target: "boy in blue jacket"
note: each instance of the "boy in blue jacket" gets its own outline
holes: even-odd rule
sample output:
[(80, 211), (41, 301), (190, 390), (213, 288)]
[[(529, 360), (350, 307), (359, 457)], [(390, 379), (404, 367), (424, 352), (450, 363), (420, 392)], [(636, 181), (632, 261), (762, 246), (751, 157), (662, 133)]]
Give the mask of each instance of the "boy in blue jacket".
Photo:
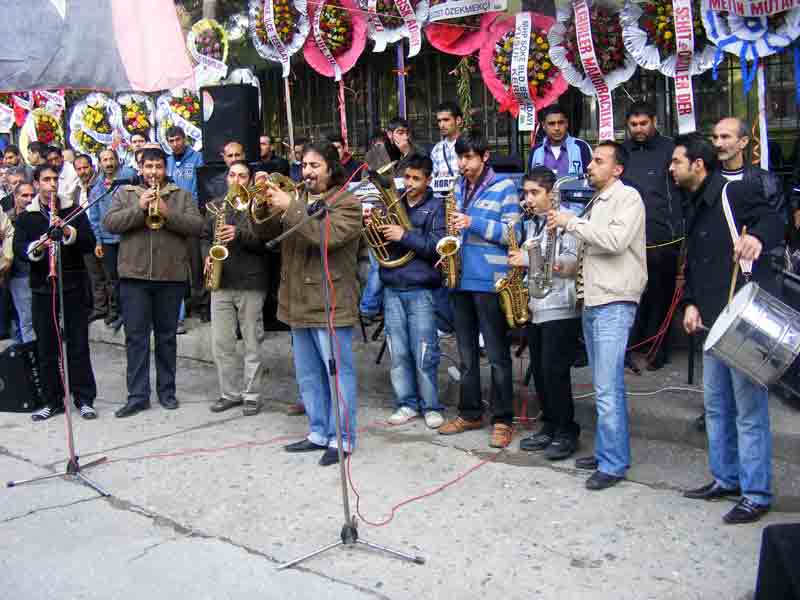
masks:
[(428, 427), (439, 428), (443, 422), (438, 394), (437, 373), (440, 357), (435, 308), (435, 291), (441, 287), (441, 275), (435, 266), (438, 259), (436, 244), (445, 234), (444, 210), (441, 200), (434, 197), (430, 185), (433, 166), (430, 158), (415, 154), (407, 158), (404, 173), (405, 193), (401, 201), (413, 228), (408, 231), (399, 225), (383, 225), (380, 229), (383, 237), (391, 243), (389, 247), (390, 259), (396, 259), (410, 251), (414, 251), (414, 258), (403, 266), (392, 268), (380, 267), (379, 273), (384, 286), (384, 322), (392, 364), (390, 376), (397, 401), (397, 408), (388, 421), (392, 424), (401, 424), (415, 418), (422, 412)]
[(483, 402), (481, 396), (479, 334), (483, 335), (491, 368), (492, 432), (489, 446), (503, 448), (511, 443), (513, 430), (512, 379), (512, 364), (508, 334), (508, 326), (495, 289), (495, 282), (509, 271), (507, 252), (509, 228), (519, 220), (521, 214), (515, 184), (510, 179), (500, 179), (488, 165), (489, 155), (487, 140), (481, 134), (473, 133), (460, 136), (455, 146), (460, 174), (455, 187), (456, 212), (450, 216), (451, 226), (461, 233), (461, 273), (458, 287), (450, 293), (457, 344), (459, 349), (461, 378), (459, 416), (440, 427), (439, 432), (447, 436), (482, 427)]

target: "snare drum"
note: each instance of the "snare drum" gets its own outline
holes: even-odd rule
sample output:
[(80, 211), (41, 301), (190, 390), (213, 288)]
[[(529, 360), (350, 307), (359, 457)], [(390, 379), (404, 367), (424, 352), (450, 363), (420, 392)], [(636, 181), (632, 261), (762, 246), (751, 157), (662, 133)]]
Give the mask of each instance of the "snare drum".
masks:
[(737, 369), (756, 382), (766, 386), (778, 383), (800, 393), (800, 312), (788, 306), (751, 282), (744, 286), (734, 297), (717, 319), (709, 332), (703, 350), (709, 352), (730, 367)]

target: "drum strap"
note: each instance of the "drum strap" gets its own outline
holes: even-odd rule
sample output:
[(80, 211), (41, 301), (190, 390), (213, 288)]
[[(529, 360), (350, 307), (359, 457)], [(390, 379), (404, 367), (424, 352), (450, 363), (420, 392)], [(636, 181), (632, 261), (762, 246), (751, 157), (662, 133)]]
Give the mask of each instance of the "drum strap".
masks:
[[(730, 181), (724, 185), (722, 192), (722, 208), (734, 246), (740, 237), (738, 229), (735, 222), (734, 217), (727, 194), (727, 188), (730, 183)], [(740, 259), (739, 263), (741, 271), (746, 280), (749, 280), (752, 272), (752, 261)]]

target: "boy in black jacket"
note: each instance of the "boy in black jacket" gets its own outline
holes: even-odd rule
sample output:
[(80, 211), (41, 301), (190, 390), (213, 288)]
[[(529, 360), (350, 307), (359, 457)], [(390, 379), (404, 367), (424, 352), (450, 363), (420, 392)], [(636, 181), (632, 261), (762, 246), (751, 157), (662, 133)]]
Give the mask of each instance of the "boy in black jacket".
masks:
[(397, 259), (412, 250), (415, 256), (405, 265), (392, 268), (380, 266), (380, 277), (384, 285), (384, 304), (385, 328), (392, 364), (390, 376), (397, 400), (397, 408), (388, 421), (392, 424), (402, 424), (416, 417), (423, 411), (426, 424), (432, 428), (438, 428), (443, 422), (438, 395), (437, 373), (440, 357), (435, 307), (435, 293), (441, 286), (441, 272), (434, 266), (438, 259), (436, 244), (445, 234), (446, 228), (442, 201), (434, 196), (429, 186), (433, 167), (431, 159), (421, 155), (414, 155), (407, 158), (404, 175), (406, 195), (400, 200), (407, 213), (413, 229), (405, 230), (401, 225), (384, 225), (380, 227), (382, 235), (389, 243), (390, 259)]
[[(38, 194), (23, 212), (16, 218), (14, 240), (14, 254), (30, 262), (30, 285), (32, 293), (32, 319), (37, 342), (45, 406), (31, 416), (34, 421), (42, 421), (64, 411), (64, 390), (59, 369), (59, 356), (61, 349), (57, 324), (54, 319), (58, 305), (57, 282), (50, 277), (49, 242), (37, 250), (37, 243), (50, 229), (50, 208), (53, 202), (59, 205), (55, 222), (58, 227), (76, 208), (70, 200), (59, 199), (57, 193), (58, 173), (52, 166), (44, 165), (36, 168), (34, 178), (38, 185)], [(88, 303), (84, 255), (93, 252), (95, 241), (87, 216), (83, 213), (69, 225), (62, 228), (61, 257), (65, 328), (63, 334), (67, 341), (70, 394), (83, 419), (95, 419), (97, 415), (93, 405), (96, 394), (96, 385), (91, 364), (88, 333)]]

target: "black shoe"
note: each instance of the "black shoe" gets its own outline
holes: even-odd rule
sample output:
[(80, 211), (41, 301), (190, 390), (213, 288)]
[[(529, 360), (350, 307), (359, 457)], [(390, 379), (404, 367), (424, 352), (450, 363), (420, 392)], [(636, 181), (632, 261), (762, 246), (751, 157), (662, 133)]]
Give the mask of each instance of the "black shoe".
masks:
[(111, 325), (118, 317), (118, 315), (114, 313), (109, 313), (104, 319), (105, 326), (106, 325)]
[(596, 491), (609, 488), (615, 485), (625, 478), (607, 474), (600, 471), (595, 471), (586, 482), (585, 485), (587, 489)]
[(694, 421), (693, 425), (697, 431), (702, 433), (706, 431), (706, 415), (704, 410)]
[(306, 452), (325, 450), (327, 446), (316, 444), (307, 439), (304, 439), (284, 446), (284, 450), (291, 453)]
[(133, 403), (129, 401), (122, 407), (115, 412), (115, 417), (120, 418), (124, 418), (132, 416), (142, 411), (150, 408), (149, 402), (145, 403), (135, 402)]
[(208, 323), (211, 319), (209, 310), (204, 310), (200, 312), (200, 321), (204, 323)]
[(46, 406), (39, 410), (33, 413), (31, 416), (32, 421), (37, 422), (43, 421), (48, 419), (56, 415), (64, 412), (64, 408), (62, 404), (58, 404), (54, 405), (50, 405)]
[(179, 406), (179, 402), (173, 397), (165, 399), (159, 399), (159, 403), (164, 409), (171, 410), (176, 410)]
[(641, 375), (641, 371), (634, 361), (629, 351), (625, 356), (624, 362), (624, 366), (632, 371), (635, 375)]
[(575, 460), (575, 468), (585, 470), (597, 470), (599, 463), (595, 456), (590, 456), (586, 457), (582, 457)]
[(222, 412), (237, 406), (241, 406), (243, 403), (242, 399), (237, 400), (233, 400), (224, 398), (220, 398), (214, 403), (210, 407), (210, 411), (216, 413)]
[(104, 311), (93, 310), (90, 314), (88, 320), (89, 324), (90, 323), (97, 320), (104, 319), (108, 316), (108, 313)]
[(771, 505), (763, 505), (757, 504), (748, 499), (743, 497), (728, 513), (723, 516), (723, 521), (728, 524), (739, 524), (755, 522), (770, 511)]
[(177, 327), (176, 330), (176, 335), (183, 335), (187, 333), (187, 329), (185, 325), (184, 321), (178, 321)]
[(554, 461), (563, 460), (573, 455), (576, 451), (578, 446), (577, 439), (566, 435), (557, 435), (549, 446), (545, 450), (544, 455), (547, 460)]
[(688, 490), (683, 493), (684, 497), (692, 499), (711, 500), (721, 499), (726, 497), (739, 496), (741, 495), (741, 491), (738, 487), (731, 489), (725, 488), (719, 485), (716, 481), (712, 481), (712, 482), (696, 489)]
[(97, 412), (93, 407), (88, 404), (83, 403), (79, 407), (79, 412), (81, 417), (86, 420), (92, 420), (97, 419)]
[(529, 451), (531, 452), (544, 450), (553, 442), (553, 433), (552, 426), (543, 425), (539, 432), (521, 440), (520, 441), (520, 450)]
[[(319, 461), (319, 466), (327, 466), (339, 463), (339, 458), (338, 449), (334, 447), (328, 447), (322, 456)], [(345, 451), (343, 454), (345, 460), (350, 453)]]
[(120, 330), (124, 323), (122, 317), (118, 317), (112, 322), (111, 322), (109, 326), (110, 326), (112, 330), (116, 333)]

